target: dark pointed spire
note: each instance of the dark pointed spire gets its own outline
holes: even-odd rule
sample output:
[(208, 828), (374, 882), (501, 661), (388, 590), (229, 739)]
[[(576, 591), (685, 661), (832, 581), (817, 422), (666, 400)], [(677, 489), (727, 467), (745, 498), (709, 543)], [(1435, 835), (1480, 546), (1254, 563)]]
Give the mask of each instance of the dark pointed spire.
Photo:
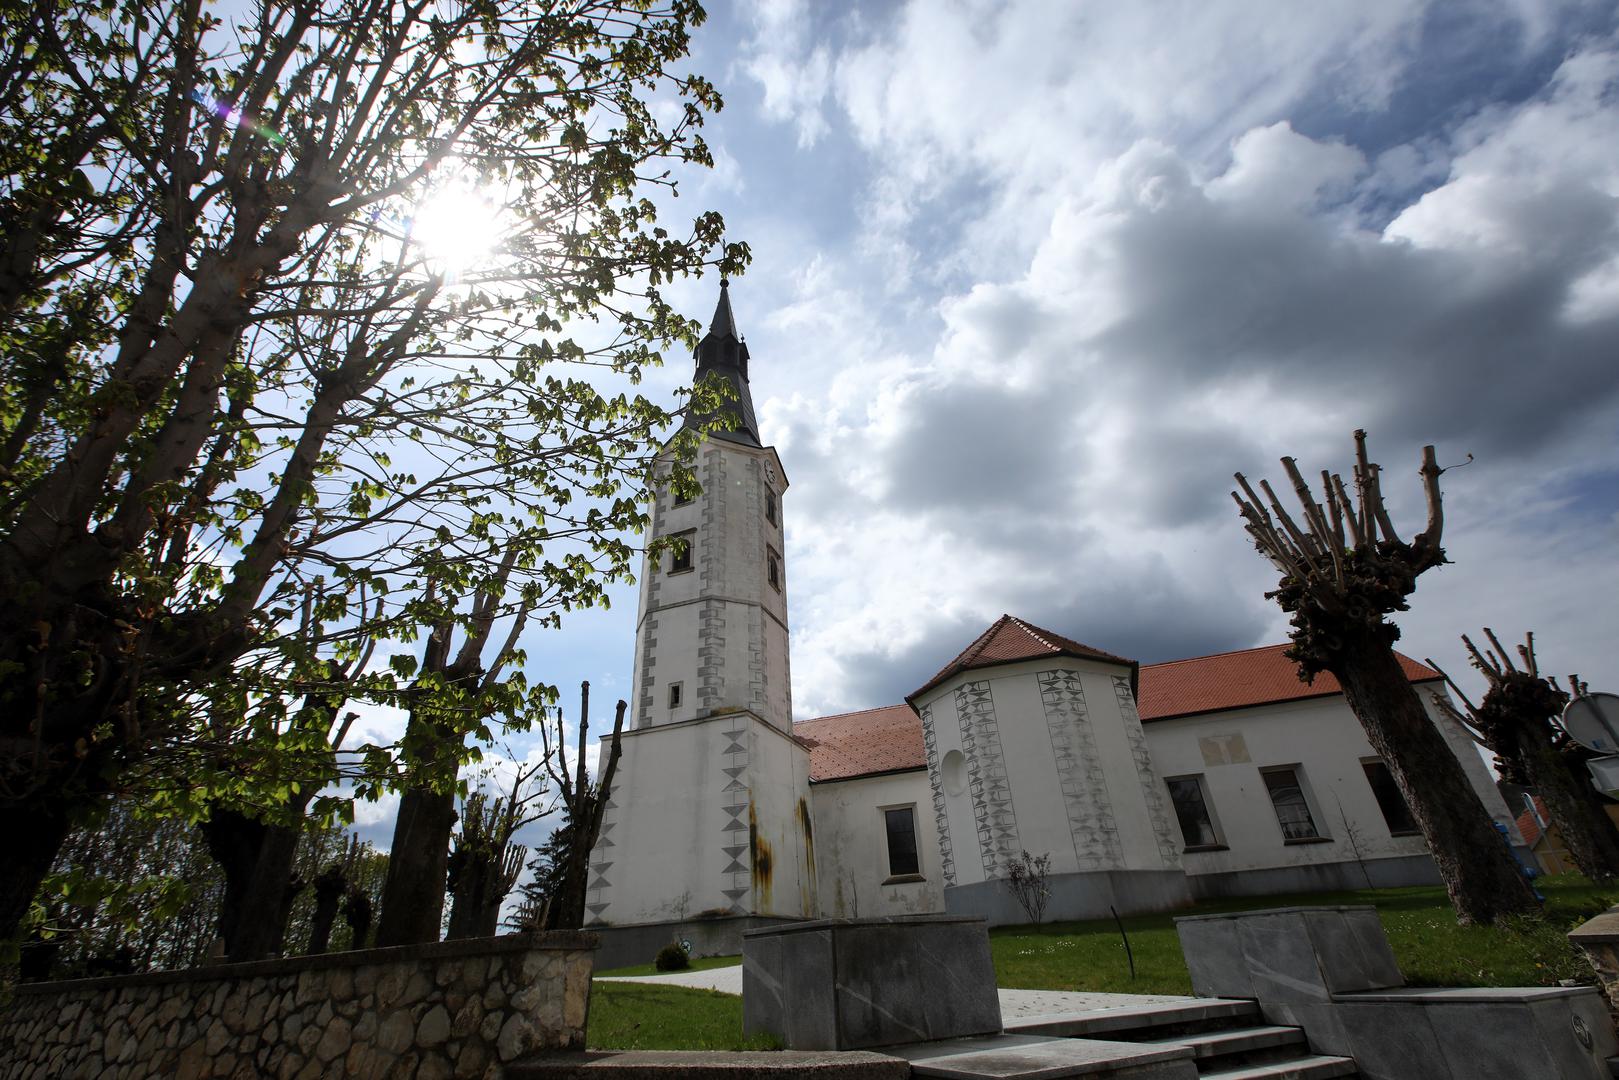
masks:
[[(729, 422), (711, 435), (759, 447), (758, 427), (748, 382), (748, 349), (738, 333), (729, 298), (728, 279), (722, 277), (720, 294), (709, 329), (698, 345), (694, 381), (701, 381), (711, 373), (729, 383), (735, 394), (735, 400), (727, 402), (723, 410)], [(689, 416), (687, 423), (692, 426), (705, 422), (710, 416)]]
[(721, 291), (709, 329), (709, 334), (723, 336), (728, 335), (734, 338), (740, 338), (736, 326), (730, 303), (728, 291), (729, 279), (722, 277), (720, 283)]

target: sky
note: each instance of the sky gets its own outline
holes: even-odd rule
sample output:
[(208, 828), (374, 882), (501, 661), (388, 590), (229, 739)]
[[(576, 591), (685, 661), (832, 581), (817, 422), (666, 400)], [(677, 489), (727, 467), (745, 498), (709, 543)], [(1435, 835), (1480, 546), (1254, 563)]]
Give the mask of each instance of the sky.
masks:
[[(729, 291), (749, 352), (762, 440), (777, 447), (791, 486), (783, 498), (795, 716), (799, 719), (900, 702), (1004, 612), (1144, 664), (1284, 641), (1286, 616), (1263, 596), (1277, 575), (1249, 544), (1229, 494), (1234, 471), (1278, 480), (1284, 453), (1310, 474), (1350, 468), (1355, 428), (1367, 429), (1395, 523), (1407, 537), (1423, 528), (1418, 465), (1426, 442), (1444, 467), (1446, 565), (1425, 575), (1400, 623), (1402, 652), (1434, 659), (1476, 693), (1458, 636), (1488, 625), (1510, 641), (1534, 631), (1543, 667), (1619, 692), (1619, 12), (1610, 2), (1100, 3), (713, 1), (689, 65), (718, 84), (727, 105), (704, 129), (717, 167), (684, 175), (669, 218), (716, 208), (754, 260)], [(580, 679), (591, 680), (596, 732), (631, 686), (636, 587), (622, 586), (610, 610), (569, 614), (561, 630), (527, 635), (530, 675), (560, 684), (571, 716)], [(666, 290), (684, 313), (707, 322), (719, 291), (713, 276)], [(648, 392), (670, 396), (692, 369), (684, 359), (653, 375)], [(385, 843), (382, 804), (360, 810), (365, 833)]]

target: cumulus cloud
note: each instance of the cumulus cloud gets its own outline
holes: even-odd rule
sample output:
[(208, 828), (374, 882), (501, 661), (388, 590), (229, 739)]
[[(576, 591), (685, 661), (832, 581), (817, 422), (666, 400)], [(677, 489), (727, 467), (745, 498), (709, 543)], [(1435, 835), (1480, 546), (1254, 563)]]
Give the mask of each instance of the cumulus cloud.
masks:
[[(1408, 623), (1434, 652), (1493, 611), (1577, 623), (1582, 581), (1610, 581), (1619, 386), (1619, 162), (1612, 100), (1619, 85), (1619, 53), (1611, 38), (1578, 39), (1519, 100), (1480, 100), (1476, 87), (1453, 87), (1449, 110), (1422, 123), (1401, 120), (1402, 140), (1355, 139), (1366, 115), (1393, 109), (1433, 30), (1431, 13), (1403, 4), (1303, 13), (1260, 27), (1244, 12), (1197, 6), (1143, 38), (1133, 9), (1054, 9), (1041, 18), (987, 17), (969, 5), (913, 6), (836, 57), (842, 121), (876, 161), (853, 205), (881, 202), (880, 227), (842, 251), (824, 249), (780, 304), (759, 355), (838, 356), (762, 407), (794, 481), (789, 520), (796, 696), (801, 715), (898, 700), (1006, 610), (1128, 656), (1151, 661), (1278, 640), (1286, 623), (1262, 597), (1272, 572), (1245, 544), (1227, 495), (1234, 469), (1270, 475), (1283, 452), (1311, 467), (1346, 468), (1351, 429), (1367, 426), (1389, 472), (1391, 505), (1414, 532), (1422, 501), (1413, 475), (1421, 443), (1436, 442), (1447, 465), (1475, 453), (1478, 463), (1448, 479), (1457, 566), (1425, 580)], [(1490, 24), (1556, 49), (1555, 21), (1502, 9)], [(949, 274), (893, 276), (861, 264), (876, 243), (910, 266), (950, 266)], [(1564, 652), (1588, 668), (1605, 654), (1590, 615)], [(1608, 500), (1592, 528), (1543, 536), (1558, 516), (1587, 513), (1591, 498)], [(1513, 560), (1537, 560), (1533, 586)], [(1122, 46), (1158, 41), (1146, 58)], [(1321, 110), (1336, 101), (1338, 131)]]

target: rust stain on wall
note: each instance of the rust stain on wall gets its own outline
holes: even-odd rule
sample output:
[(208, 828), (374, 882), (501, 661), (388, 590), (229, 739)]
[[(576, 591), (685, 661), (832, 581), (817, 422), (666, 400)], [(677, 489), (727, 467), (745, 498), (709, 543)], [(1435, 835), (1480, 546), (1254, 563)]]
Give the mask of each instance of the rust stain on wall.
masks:
[(755, 807), (750, 797), (749, 808), (749, 841), (752, 885), (758, 911), (767, 912), (772, 909), (773, 865), (773, 853), (768, 839), (760, 835)]
[(797, 817), (802, 837), (807, 873), (801, 882), (801, 913), (807, 916), (816, 914), (815, 893), (817, 881), (813, 827), (810, 810), (805, 797), (800, 797), (797, 802)]

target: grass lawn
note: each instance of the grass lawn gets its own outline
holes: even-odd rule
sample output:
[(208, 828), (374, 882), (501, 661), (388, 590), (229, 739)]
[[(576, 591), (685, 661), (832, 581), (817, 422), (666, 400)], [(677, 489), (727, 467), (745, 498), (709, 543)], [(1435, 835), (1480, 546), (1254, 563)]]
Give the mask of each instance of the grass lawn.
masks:
[(707, 990), (649, 984), (594, 982), (586, 1036), (591, 1049), (767, 1050), (780, 1048), (774, 1039), (764, 1035), (745, 1040), (742, 1034), (742, 998)]
[[(1547, 899), (1544, 915), (1505, 927), (1459, 927), (1442, 888), (1433, 887), (1235, 899), (1201, 904), (1178, 915), (1300, 905), (1375, 904), (1407, 982), (1413, 985), (1499, 986), (1556, 984), (1560, 978), (1594, 982), (1593, 971), (1563, 936), (1577, 924), (1619, 902), (1619, 888), (1593, 886), (1577, 875), (1563, 875), (1538, 882)], [(1103, 992), (1190, 994), (1191, 986), (1170, 914), (1126, 917), (1123, 921), (1135, 959), (1136, 975), (1132, 980), (1117, 926), (1110, 920), (996, 928), (989, 935), (999, 987)], [(771, 1049), (774, 1043), (742, 1040), (740, 997), (680, 987), (598, 982), (593, 987), (587, 1043), (601, 1049)], [(738, 964), (738, 956), (693, 960), (694, 969)], [(651, 964), (598, 974), (654, 974)]]
[[(1177, 915), (1300, 905), (1375, 904), (1408, 984), (1469, 986), (1554, 985), (1561, 979), (1595, 980), (1590, 967), (1563, 937), (1568, 930), (1619, 901), (1619, 888), (1592, 886), (1579, 875), (1563, 875), (1538, 882), (1548, 899), (1542, 918), (1518, 920), (1508, 927), (1460, 927), (1442, 887), (1430, 887), (1236, 899), (1205, 903)], [(1137, 972), (1133, 980), (1117, 925), (1110, 920), (1048, 924), (1042, 927), (999, 927), (989, 932), (998, 982), (1001, 987), (1131, 993), (1191, 993), (1191, 986), (1170, 913), (1123, 918)]]

